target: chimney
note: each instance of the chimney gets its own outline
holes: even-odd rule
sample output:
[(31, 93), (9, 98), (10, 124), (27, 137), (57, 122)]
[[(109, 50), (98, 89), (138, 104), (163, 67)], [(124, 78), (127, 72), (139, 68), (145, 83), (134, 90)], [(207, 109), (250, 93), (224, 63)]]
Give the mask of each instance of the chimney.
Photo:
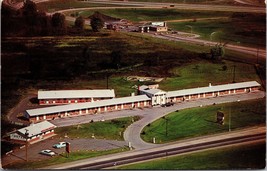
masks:
[(135, 93), (133, 92), (132, 91), (131, 96), (135, 96)]
[(211, 84), (211, 83), (209, 83), (209, 87), (213, 86)]

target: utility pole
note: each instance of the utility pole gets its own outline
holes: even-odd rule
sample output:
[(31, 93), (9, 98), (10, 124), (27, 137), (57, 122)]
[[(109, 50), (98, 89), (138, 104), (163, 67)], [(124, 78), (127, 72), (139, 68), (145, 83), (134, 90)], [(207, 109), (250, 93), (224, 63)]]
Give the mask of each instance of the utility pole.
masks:
[(231, 132), (231, 106), (230, 106), (229, 119), (229, 132)]
[(109, 78), (111, 74), (110, 73), (106, 73), (106, 84), (107, 90), (109, 87)]
[(25, 129), (26, 145), (25, 143), (26, 155), (26, 163), (28, 160), (28, 136), (29, 134), (27, 129)]
[(259, 46), (257, 49), (257, 64), (259, 64)]
[(168, 120), (169, 119), (165, 118), (165, 116), (161, 117), (165, 120), (165, 135), (167, 138), (168, 134), (168, 126), (167, 128), (168, 124)]
[(234, 69), (233, 70), (233, 83), (235, 83), (235, 71), (236, 65), (233, 65)]
[(168, 130), (167, 125), (168, 127), (168, 122), (167, 118), (165, 118), (166, 122), (166, 138), (168, 135)]

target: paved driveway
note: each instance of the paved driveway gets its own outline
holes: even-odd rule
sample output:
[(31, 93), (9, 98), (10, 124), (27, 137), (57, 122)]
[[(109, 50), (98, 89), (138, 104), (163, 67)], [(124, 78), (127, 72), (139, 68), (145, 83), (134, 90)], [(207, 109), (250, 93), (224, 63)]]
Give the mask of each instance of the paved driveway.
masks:
[[(51, 157), (39, 154), (40, 151), (46, 149), (50, 149), (59, 154), (63, 153), (65, 150), (65, 148), (57, 149), (55, 149), (51, 146), (61, 141), (66, 141), (71, 143), (70, 147), (71, 151), (79, 151), (104, 150), (108, 150), (123, 147), (127, 145), (125, 141), (107, 140), (93, 139), (77, 138), (73, 139), (67, 138), (61, 138), (57, 136), (55, 136), (50, 138), (43, 141), (41, 141), (37, 143), (29, 145), (28, 150), (28, 160), (31, 161), (38, 161), (49, 158)], [(18, 162), (24, 162), (26, 158), (26, 150), (27, 149), (23, 148), (17, 150), (10, 154), (1, 156), (2, 167), (3, 166), (13, 163)]]
[(141, 139), (140, 135), (143, 128), (148, 124), (158, 119), (171, 112), (178, 110), (195, 107), (205, 106), (214, 104), (219, 104), (223, 103), (241, 101), (253, 99), (257, 99), (265, 97), (265, 92), (261, 91), (257, 91), (259, 92), (255, 92), (237, 95), (221, 96), (213, 98), (200, 99), (196, 100), (182, 102), (169, 107), (164, 108), (164, 107), (153, 108), (152, 110), (146, 110), (142, 111), (147, 113), (142, 115), (145, 117), (134, 123), (128, 127), (124, 133), (124, 138), (127, 143), (130, 142), (135, 149), (143, 149), (152, 148), (158, 146), (160, 146), (160, 144), (153, 144), (145, 142)]
[(132, 146), (137, 149), (151, 148), (159, 145), (144, 142), (140, 137), (140, 134), (143, 128), (148, 124), (173, 111), (189, 108), (196, 107), (211, 105), (215, 103), (217, 104), (231, 102), (241, 101), (261, 98), (265, 97), (265, 92), (261, 91), (257, 91), (259, 92), (254, 92), (242, 94), (224, 96), (220, 96), (211, 98), (207, 98), (182, 102), (169, 107), (155, 107), (140, 109), (127, 110), (111, 112), (98, 114), (94, 115), (90, 115), (76, 116), (71, 118), (59, 119), (52, 121), (51, 122), (59, 127), (64, 126), (73, 125), (81, 123), (87, 123), (92, 120), (96, 121), (107, 120), (118, 118), (134, 116), (141, 116), (142, 119), (134, 123), (128, 127), (124, 133), (124, 138), (127, 143), (131, 142)]

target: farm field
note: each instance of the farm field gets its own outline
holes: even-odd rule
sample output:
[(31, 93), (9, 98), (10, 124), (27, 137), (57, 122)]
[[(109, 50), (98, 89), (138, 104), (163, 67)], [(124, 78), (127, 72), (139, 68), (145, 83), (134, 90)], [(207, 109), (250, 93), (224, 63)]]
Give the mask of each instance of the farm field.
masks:
[(257, 143), (259, 144), (239, 145), (241, 146), (228, 147), (219, 149), (209, 150), (192, 154), (186, 154), (178, 156), (168, 156), (162, 159), (156, 160), (140, 163), (123, 166), (114, 168), (114, 169), (133, 170), (137, 169), (142, 170), (154, 170), (152, 169), (159, 170), (157, 169), (164, 170), (215, 170), (228, 170), (228, 169), (232, 170), (233, 168), (238, 170), (241, 169), (265, 169), (265, 165), (266, 143)]
[[(218, 104), (211, 106), (188, 109), (177, 111), (169, 114), (165, 116), (165, 119), (159, 119), (144, 128), (143, 131), (144, 133), (140, 136), (146, 141), (150, 143), (154, 136), (156, 139), (156, 143), (162, 143), (200, 136), (225, 132), (229, 131), (229, 122), (231, 130), (239, 129), (242, 128), (261, 124), (265, 124), (266, 116), (265, 110), (266, 108), (266, 99), (257, 99), (259, 100), (254, 100), (239, 102), (222, 104)], [(223, 125), (216, 123), (216, 117), (217, 111), (222, 111), (225, 115), (225, 121)], [(166, 119), (168, 120), (167, 125), (167, 129), (168, 133), (166, 137)]]

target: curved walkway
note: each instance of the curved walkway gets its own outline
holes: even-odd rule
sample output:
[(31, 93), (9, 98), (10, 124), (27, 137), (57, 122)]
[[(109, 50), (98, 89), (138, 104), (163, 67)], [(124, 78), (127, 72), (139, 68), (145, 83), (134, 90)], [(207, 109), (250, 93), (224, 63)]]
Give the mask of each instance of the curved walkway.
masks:
[(261, 91), (257, 92), (250, 93), (235, 95), (225, 96), (221, 96), (213, 98), (202, 99), (189, 101), (182, 102), (169, 107), (164, 108), (162, 107), (158, 107), (157, 110), (153, 110), (154, 113), (150, 113), (149, 109), (146, 109), (147, 115), (143, 115), (144, 117), (140, 120), (134, 123), (128, 127), (124, 133), (124, 138), (127, 143), (131, 142), (131, 145), (136, 149), (145, 149), (152, 148), (157, 146), (161, 146), (164, 144), (156, 144), (148, 143), (143, 141), (140, 136), (142, 131), (145, 126), (154, 121), (168, 114), (177, 110), (202, 106), (206, 106), (211, 105), (214, 103), (218, 104), (232, 102), (248, 100), (253, 99), (257, 99), (265, 97), (265, 92)]

